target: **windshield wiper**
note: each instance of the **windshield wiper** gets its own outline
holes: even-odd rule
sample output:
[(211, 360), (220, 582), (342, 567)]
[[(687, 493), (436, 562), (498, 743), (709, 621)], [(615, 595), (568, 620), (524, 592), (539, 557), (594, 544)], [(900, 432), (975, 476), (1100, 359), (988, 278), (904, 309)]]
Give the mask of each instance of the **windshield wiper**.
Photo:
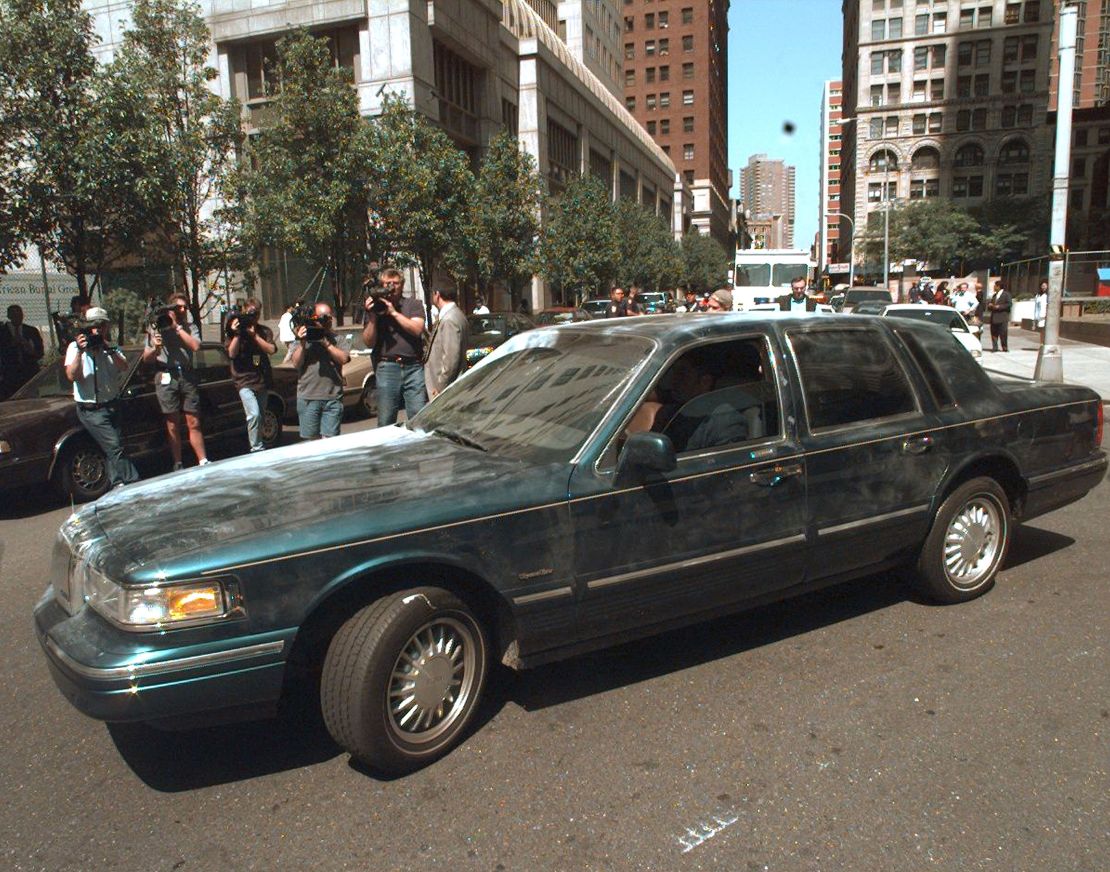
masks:
[(433, 434), (446, 438), (461, 445), (479, 450), (488, 453), (488, 449), (480, 443), (455, 431), (440, 427), (433, 430)]

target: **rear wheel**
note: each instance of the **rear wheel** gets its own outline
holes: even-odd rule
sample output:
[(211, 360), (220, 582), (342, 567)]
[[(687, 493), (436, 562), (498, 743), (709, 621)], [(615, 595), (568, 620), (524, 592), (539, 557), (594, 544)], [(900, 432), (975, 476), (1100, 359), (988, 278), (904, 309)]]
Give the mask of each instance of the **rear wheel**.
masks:
[(268, 402), (266, 406), (261, 413), (261, 420), (259, 426), (259, 436), (262, 443), (267, 449), (274, 448), (279, 444), (282, 432), (281, 407), (279, 401), (273, 400)]
[(941, 504), (919, 557), (916, 574), (921, 590), (934, 600), (944, 603), (955, 603), (970, 600), (989, 590), (1007, 553), (1011, 536), (1010, 502), (1003, 488), (993, 478), (979, 477), (962, 484)]
[(53, 479), (53, 484), (63, 497), (82, 502), (93, 500), (107, 492), (110, 486), (110, 480), (106, 457), (95, 443), (82, 440), (65, 448), (56, 463)]
[(343, 625), (332, 640), (325, 659), (321, 683), (321, 708), (331, 736), (358, 760), (386, 772), (401, 773), (420, 768), (446, 753), (461, 737), (474, 714), (485, 685), (489, 654), (486, 632), (465, 604), (447, 590), (426, 586), (387, 596), (359, 611)]
[(365, 384), (360, 398), (358, 406), (362, 413), (369, 417), (376, 417), (378, 412), (378, 406), (376, 386), (375, 381), (371, 378)]

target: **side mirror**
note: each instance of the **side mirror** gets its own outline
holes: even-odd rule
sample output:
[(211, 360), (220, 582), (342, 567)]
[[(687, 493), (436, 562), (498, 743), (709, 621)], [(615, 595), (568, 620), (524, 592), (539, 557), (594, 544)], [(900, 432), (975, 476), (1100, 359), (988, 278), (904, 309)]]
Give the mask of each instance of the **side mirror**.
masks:
[(614, 483), (619, 484), (643, 480), (653, 475), (672, 471), (676, 466), (676, 454), (670, 438), (666, 435), (650, 432), (638, 432), (628, 438), (621, 452), (617, 465)]

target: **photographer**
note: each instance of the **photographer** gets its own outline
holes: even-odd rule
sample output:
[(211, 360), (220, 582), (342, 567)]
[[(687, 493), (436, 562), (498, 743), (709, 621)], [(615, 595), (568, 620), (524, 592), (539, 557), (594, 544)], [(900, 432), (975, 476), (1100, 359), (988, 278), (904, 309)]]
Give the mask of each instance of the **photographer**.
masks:
[(166, 423), (167, 435), (174, 463), (174, 471), (182, 468), (181, 418), (183, 414), (188, 433), (188, 439), (200, 466), (208, 463), (200, 420), (200, 401), (198, 381), (193, 365), (193, 353), (201, 347), (199, 327), (189, 323), (187, 298), (181, 294), (173, 294), (168, 298), (166, 307), (156, 313), (155, 322), (148, 326), (148, 333), (142, 359), (145, 364), (153, 363), (155, 368), (155, 392)]
[(227, 320), (225, 345), (230, 361), (230, 368), (232, 379), (238, 391), (245, 412), (247, 433), (251, 452), (261, 451), (264, 447), (260, 434), (261, 415), (266, 406), (267, 391), (272, 387), (272, 376), (269, 355), (276, 353), (272, 331), (259, 322), (261, 303), (254, 297), (247, 299), (242, 312), (232, 311)]
[(350, 359), (350, 354), (336, 344), (336, 338), (332, 328), (332, 309), (327, 303), (317, 302), (313, 310), (314, 316), (310, 321), (294, 321), (297, 341), (290, 359), (292, 364), (298, 370), (297, 405), (300, 438), (307, 440), (339, 436), (343, 411), (342, 402), (343, 377), (342, 368)]
[(407, 419), (411, 420), (426, 402), (425, 380), (422, 359), (422, 337), (425, 327), (424, 306), (417, 300), (403, 297), (404, 278), (396, 268), (381, 271), (382, 293), (369, 296), (366, 301), (367, 321), (362, 334), (366, 347), (372, 349), (378, 398), (378, 426), (394, 425), (403, 400)]
[(140, 480), (136, 466), (123, 454), (119, 410), (117, 400), (122, 380), (121, 375), (127, 371), (129, 364), (120, 348), (108, 345), (110, 325), (108, 313), (102, 307), (87, 308), (74, 340), (67, 347), (64, 364), (66, 377), (72, 382), (78, 420), (106, 455), (111, 488)]

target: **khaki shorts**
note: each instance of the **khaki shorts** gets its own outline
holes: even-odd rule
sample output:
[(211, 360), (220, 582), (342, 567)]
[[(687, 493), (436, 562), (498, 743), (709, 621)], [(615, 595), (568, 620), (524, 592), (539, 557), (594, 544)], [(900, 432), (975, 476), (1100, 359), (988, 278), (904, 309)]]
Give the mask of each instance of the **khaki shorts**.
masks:
[(183, 411), (193, 415), (200, 414), (200, 397), (195, 373), (188, 371), (169, 373), (170, 377), (168, 383), (164, 381), (166, 373), (158, 372), (155, 376), (155, 393), (163, 414), (175, 414)]

